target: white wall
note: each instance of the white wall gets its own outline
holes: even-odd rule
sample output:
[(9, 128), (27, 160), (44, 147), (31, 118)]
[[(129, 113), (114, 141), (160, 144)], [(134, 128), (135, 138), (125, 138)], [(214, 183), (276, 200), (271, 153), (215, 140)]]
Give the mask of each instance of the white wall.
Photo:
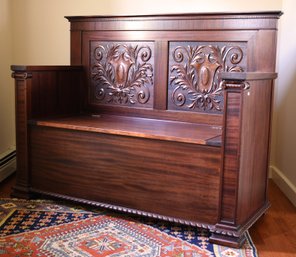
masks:
[(13, 82), (10, 76), (10, 66), (12, 62), (12, 49), (11, 45), (12, 41), (11, 10), (11, 0), (0, 0), (0, 159), (6, 153), (14, 149), (15, 147), (14, 124), (14, 91)]
[(276, 88), (275, 101), (274, 134), (272, 166), (273, 173), (272, 175), (275, 181), (286, 194), (294, 204), (296, 207), (296, 123), (296, 40), (296, 32), (294, 25), (296, 22), (296, 18), (295, 14), (296, 10), (295, 0), (283, 0), (283, 5), (282, 9), (284, 13), (280, 20), (278, 52), (278, 78)]

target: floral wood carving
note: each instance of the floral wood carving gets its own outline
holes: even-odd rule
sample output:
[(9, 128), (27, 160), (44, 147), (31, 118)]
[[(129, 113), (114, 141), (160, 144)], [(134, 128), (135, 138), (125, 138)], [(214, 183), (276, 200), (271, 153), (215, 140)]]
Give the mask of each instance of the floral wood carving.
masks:
[(91, 50), (92, 54), (91, 74), (94, 88), (95, 101), (99, 102), (108, 103), (128, 105), (140, 103), (138, 104), (144, 104), (149, 101), (151, 93), (150, 91), (153, 84), (153, 68), (151, 63), (152, 51), (151, 46), (147, 45), (140, 45), (129, 43), (113, 43), (95, 42)]
[(204, 45), (189, 44), (191, 45), (178, 45), (171, 50), (172, 58), (170, 69), (171, 75), (170, 80), (170, 84), (173, 89), (171, 93), (171, 98), (174, 105), (181, 108), (186, 108), (192, 110), (197, 109), (203, 111), (221, 111), (223, 107), (221, 102), (223, 98), (222, 93), (222, 85), (218, 77), (219, 72), (240, 72), (244, 71), (244, 67), (240, 65), (244, 56), (242, 48), (239, 46), (228, 46), (224, 45), (220, 46), (215, 46), (208, 44)]

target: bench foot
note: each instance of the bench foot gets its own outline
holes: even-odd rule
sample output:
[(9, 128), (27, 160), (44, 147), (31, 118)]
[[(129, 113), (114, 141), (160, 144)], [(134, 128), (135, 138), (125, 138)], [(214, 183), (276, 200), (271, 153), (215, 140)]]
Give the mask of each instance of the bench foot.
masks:
[(16, 198), (26, 199), (30, 199), (33, 198), (33, 194), (30, 192), (28, 187), (20, 186), (17, 185), (13, 187), (13, 190), (11, 194), (11, 197)]
[(245, 233), (244, 233), (239, 237), (232, 236), (220, 234), (214, 233), (213, 232), (209, 239), (210, 243), (222, 245), (235, 248), (239, 248), (242, 246), (246, 239)]

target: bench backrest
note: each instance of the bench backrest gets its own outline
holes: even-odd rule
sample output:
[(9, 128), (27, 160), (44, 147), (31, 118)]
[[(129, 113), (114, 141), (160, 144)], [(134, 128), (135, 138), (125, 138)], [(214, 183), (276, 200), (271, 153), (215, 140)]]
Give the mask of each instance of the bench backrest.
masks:
[[(91, 112), (100, 113), (110, 113), (153, 118), (185, 121), (221, 125), (224, 108), (223, 86), (221, 76), (222, 72), (239, 72), (274, 71), (274, 47), (276, 36), (276, 21), (279, 13), (220, 14), (196, 14), (174, 15), (134, 16), (117, 17), (107, 16), (83, 17), (67, 17), (71, 24), (71, 64), (85, 66), (85, 108)], [(267, 36), (271, 40), (266, 41)]]

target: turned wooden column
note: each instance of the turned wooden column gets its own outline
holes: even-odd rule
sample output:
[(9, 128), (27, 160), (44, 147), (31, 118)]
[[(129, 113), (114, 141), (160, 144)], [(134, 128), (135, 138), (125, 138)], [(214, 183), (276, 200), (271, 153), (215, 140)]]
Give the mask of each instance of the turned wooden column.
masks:
[(16, 185), (14, 186), (12, 196), (22, 198), (30, 198), (29, 188), (30, 186), (29, 172), (28, 149), (29, 140), (28, 137), (28, 127), (27, 122), (31, 115), (31, 83), (32, 73), (25, 71), (13, 71), (12, 76), (15, 80), (15, 95), (16, 107), (15, 111), (16, 115), (16, 145), (17, 167), (17, 174)]

